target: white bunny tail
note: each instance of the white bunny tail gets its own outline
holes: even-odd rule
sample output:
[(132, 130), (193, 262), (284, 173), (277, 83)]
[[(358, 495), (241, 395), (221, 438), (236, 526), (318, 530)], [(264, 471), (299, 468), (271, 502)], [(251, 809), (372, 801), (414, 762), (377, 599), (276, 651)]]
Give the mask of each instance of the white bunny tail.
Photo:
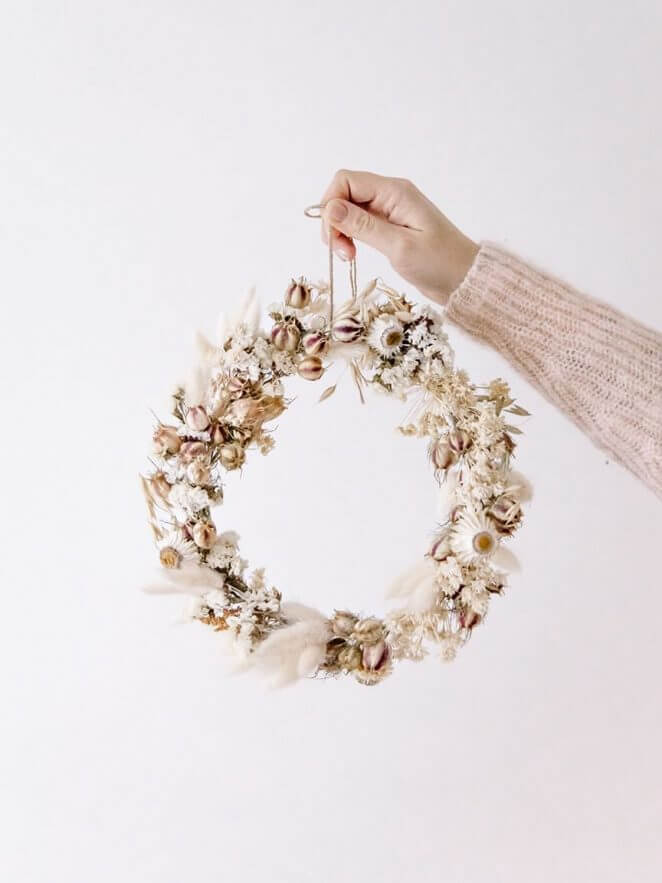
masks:
[(257, 669), (268, 678), (273, 686), (283, 686), (293, 682), (302, 677), (314, 673), (324, 660), (326, 653), (326, 646), (331, 634), (328, 621), (316, 618), (297, 622), (274, 631), (258, 646), (253, 655), (254, 663)]
[(192, 562), (185, 562), (179, 569), (171, 569), (163, 568), (159, 570), (156, 581), (143, 586), (143, 591), (150, 594), (182, 594), (194, 596), (199, 596), (214, 589), (223, 588), (223, 577), (219, 575), (214, 576), (208, 568), (203, 568)]
[(529, 502), (533, 497), (533, 487), (531, 483), (523, 474), (518, 471), (512, 471), (509, 475), (510, 487), (514, 489), (518, 498), (522, 502)]
[(386, 597), (390, 599), (411, 597), (420, 588), (428, 583), (435, 578), (435, 570), (433, 562), (430, 558), (425, 557), (407, 570), (402, 573), (399, 577), (395, 579), (387, 591)]
[(511, 572), (521, 572), (521, 567), (519, 561), (512, 551), (502, 545), (501, 545), (493, 556), (494, 564), (501, 569)]
[(250, 327), (250, 323), (254, 321), (257, 327), (257, 321), (256, 316), (259, 316), (259, 304), (257, 307), (257, 315), (256, 312), (256, 296), (255, 289), (253, 286), (246, 296), (241, 302), (232, 319), (230, 324), (229, 333), (234, 333), (240, 325), (245, 324)]
[(218, 346), (222, 346), (225, 342), (230, 332), (230, 324), (226, 312), (221, 312), (218, 317), (216, 331), (216, 338)]

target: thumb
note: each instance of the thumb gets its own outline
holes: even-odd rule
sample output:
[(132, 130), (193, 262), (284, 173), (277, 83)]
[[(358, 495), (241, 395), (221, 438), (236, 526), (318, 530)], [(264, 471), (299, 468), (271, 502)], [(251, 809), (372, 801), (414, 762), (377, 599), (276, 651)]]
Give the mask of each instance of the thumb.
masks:
[(323, 217), (330, 226), (347, 236), (365, 243), (373, 247), (388, 257), (393, 253), (400, 228), (377, 216), (366, 211), (350, 202), (339, 199), (331, 199), (323, 209)]

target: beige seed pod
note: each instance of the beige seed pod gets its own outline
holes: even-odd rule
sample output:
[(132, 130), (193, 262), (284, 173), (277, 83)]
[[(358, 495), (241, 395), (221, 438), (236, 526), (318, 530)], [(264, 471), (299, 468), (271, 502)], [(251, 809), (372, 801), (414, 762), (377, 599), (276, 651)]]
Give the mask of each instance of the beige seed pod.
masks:
[(272, 342), (277, 349), (288, 352), (295, 352), (298, 347), (300, 339), (300, 334), (297, 328), (291, 323), (278, 323), (272, 328), (271, 337)]
[(304, 350), (307, 355), (322, 355), (327, 351), (328, 343), (326, 336), (318, 331), (310, 331), (305, 334), (302, 340)]
[(339, 666), (347, 670), (352, 671), (360, 667), (362, 659), (362, 654), (360, 649), (357, 646), (347, 645), (339, 652), (337, 659)]
[(342, 637), (346, 637), (350, 635), (357, 621), (357, 617), (349, 611), (336, 611), (333, 619), (331, 622), (331, 628), (334, 635)]
[(189, 441), (184, 443), (181, 445), (180, 456), (181, 460), (188, 463), (207, 454), (207, 447), (205, 443), (200, 441)]
[(446, 470), (452, 466), (457, 460), (457, 454), (446, 440), (442, 439), (437, 439), (430, 443), (428, 451), (431, 462), (436, 470)]
[(451, 448), (455, 453), (460, 454), (464, 453), (471, 445), (471, 438), (468, 432), (465, 430), (455, 427), (448, 433), (448, 442)]
[(195, 431), (205, 431), (209, 426), (209, 418), (203, 406), (196, 406), (189, 409), (186, 416), (186, 422), (189, 428)]
[(319, 379), (322, 375), (324, 371), (323, 364), (320, 358), (316, 356), (307, 356), (299, 362), (297, 369), (300, 376), (307, 380), (314, 381)]
[(209, 549), (215, 544), (217, 537), (216, 529), (212, 522), (204, 521), (200, 521), (195, 524), (192, 532), (193, 540), (198, 547), (204, 549)]
[(154, 432), (153, 437), (155, 452), (161, 454), (175, 454), (180, 450), (181, 444), (181, 440), (175, 427), (164, 425), (160, 425)]
[(260, 410), (259, 402), (255, 399), (245, 397), (234, 401), (226, 411), (225, 417), (231, 422), (237, 424), (249, 423), (255, 420), (259, 416)]
[(296, 309), (303, 309), (310, 303), (311, 295), (311, 289), (304, 279), (300, 278), (299, 280), (292, 280), (285, 293), (285, 304)]
[(223, 443), (226, 439), (225, 432), (220, 424), (215, 424), (212, 428), (210, 432), (211, 440), (214, 445), (219, 445)]
[(519, 501), (510, 495), (504, 494), (497, 498), (490, 507), (489, 512), (493, 519), (502, 526), (514, 525), (521, 517), (521, 507)]
[(374, 643), (382, 639), (383, 635), (383, 626), (382, 621), (374, 617), (361, 619), (356, 625), (353, 633), (356, 639), (363, 644), (368, 643)]
[(335, 322), (333, 328), (333, 336), (335, 340), (346, 343), (355, 342), (361, 337), (365, 330), (363, 325), (356, 317), (348, 316)]
[(223, 444), (220, 450), (220, 463), (228, 470), (233, 470), (239, 468), (243, 463), (245, 459), (245, 453), (243, 447), (236, 443)]
[(389, 658), (389, 652), (388, 647), (384, 640), (381, 640), (376, 643), (364, 646), (362, 652), (362, 668), (369, 671), (377, 671), (382, 668)]
[(190, 482), (195, 485), (202, 486), (208, 484), (210, 477), (210, 472), (208, 464), (203, 460), (194, 460), (187, 468), (187, 477)]

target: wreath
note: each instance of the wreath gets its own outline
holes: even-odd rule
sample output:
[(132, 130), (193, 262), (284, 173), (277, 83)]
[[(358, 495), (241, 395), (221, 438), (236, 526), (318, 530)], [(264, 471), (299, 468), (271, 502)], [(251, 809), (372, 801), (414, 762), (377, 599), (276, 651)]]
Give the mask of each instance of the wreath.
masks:
[[(330, 256), (329, 282), (313, 284), (302, 277), (289, 282), (282, 302), (269, 306), (270, 329), (259, 329), (259, 306), (251, 293), (232, 323), (221, 317), (215, 345), (199, 334), (200, 361), (191, 380), (173, 393), (173, 422), (157, 424), (153, 434), (154, 452), (149, 473), (141, 478), (160, 563), (160, 579), (148, 590), (187, 593), (193, 600), (187, 618), (228, 634), (245, 664), (266, 670), (280, 684), (306, 676), (352, 675), (360, 684), (374, 685), (389, 675), (399, 660), (421, 660), (436, 644), (443, 660), (450, 661), (486, 616), (492, 595), (503, 594), (507, 571), (517, 564), (505, 545), (522, 523), (522, 505), (529, 497), (528, 483), (510, 468), (520, 430), (510, 420), (529, 414), (512, 399), (508, 384), (499, 378), (479, 388), (455, 364), (440, 312), (414, 302), (376, 278), (358, 292), (355, 262), (350, 265), (351, 298), (335, 315), (333, 309), (333, 264)], [(223, 500), (224, 473), (242, 469), (254, 449), (265, 455), (275, 446), (270, 424), (289, 407), (284, 381), (293, 374), (319, 384), (337, 358), (346, 362), (363, 402), (367, 388), (413, 402), (407, 420), (397, 428), (405, 435), (427, 439), (427, 454), (436, 480), (444, 486), (448, 503), (447, 519), (438, 526), (419, 563), (395, 582), (391, 593), (402, 605), (381, 618), (338, 609), (330, 617), (306, 605), (285, 601), (278, 589), (267, 583), (263, 569), (248, 570), (235, 531), (218, 531), (212, 512)], [(332, 384), (319, 397), (323, 401), (336, 391)]]

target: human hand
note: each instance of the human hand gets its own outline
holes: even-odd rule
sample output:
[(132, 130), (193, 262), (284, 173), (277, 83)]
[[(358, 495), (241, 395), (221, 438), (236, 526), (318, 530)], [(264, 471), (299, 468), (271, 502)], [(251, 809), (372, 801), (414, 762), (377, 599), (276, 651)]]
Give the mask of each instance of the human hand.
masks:
[(478, 246), (459, 230), (409, 180), (381, 176), (367, 172), (340, 170), (334, 176), (321, 201), (323, 218), (322, 235), (325, 243), (330, 229), (334, 253), (344, 260), (351, 260), (356, 254), (355, 239), (375, 248), (387, 257), (395, 271), (427, 297), (444, 305), (453, 290), (462, 282), (478, 250)]

